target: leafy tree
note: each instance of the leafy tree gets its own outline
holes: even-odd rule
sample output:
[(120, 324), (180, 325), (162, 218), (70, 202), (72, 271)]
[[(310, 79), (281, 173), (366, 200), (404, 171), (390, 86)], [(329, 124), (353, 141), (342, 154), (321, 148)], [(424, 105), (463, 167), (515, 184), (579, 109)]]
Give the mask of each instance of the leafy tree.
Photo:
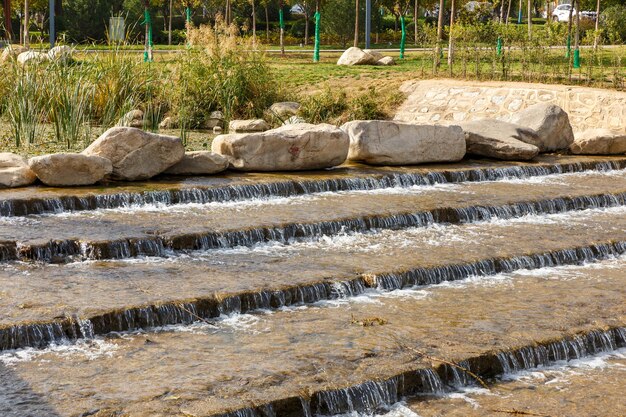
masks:
[(69, 0), (63, 3), (63, 13), (58, 17), (59, 25), (59, 29), (66, 31), (70, 39), (76, 42), (83, 42), (93, 40), (100, 40), (105, 39), (109, 19), (112, 13), (118, 13), (122, 11), (122, 0)]
[(618, 43), (626, 41), (626, 5), (615, 5), (607, 8), (601, 13), (600, 20), (601, 24), (604, 29), (608, 41), (612, 43)]
[(342, 0), (326, 0), (325, 4), (322, 7), (322, 14), (324, 17), (321, 22), (321, 28), (326, 34), (336, 35), (345, 49), (349, 37), (354, 33), (349, 22), (355, 21), (355, 9), (350, 1)]

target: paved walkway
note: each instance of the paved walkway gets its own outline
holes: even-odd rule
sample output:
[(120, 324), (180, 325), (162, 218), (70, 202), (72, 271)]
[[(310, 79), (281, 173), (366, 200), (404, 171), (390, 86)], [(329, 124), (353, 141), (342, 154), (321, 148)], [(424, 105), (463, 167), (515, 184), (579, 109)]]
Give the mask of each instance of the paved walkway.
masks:
[(400, 90), (409, 96), (398, 110), (394, 119), (402, 121), (421, 123), (452, 124), (456, 122), (486, 118), (496, 118), (508, 121), (512, 114), (531, 105), (542, 102), (549, 102), (557, 104), (567, 111), (575, 132), (601, 127), (626, 132), (626, 92), (611, 90), (571, 86), (505, 82), (486, 82), (447, 80), (407, 81)]

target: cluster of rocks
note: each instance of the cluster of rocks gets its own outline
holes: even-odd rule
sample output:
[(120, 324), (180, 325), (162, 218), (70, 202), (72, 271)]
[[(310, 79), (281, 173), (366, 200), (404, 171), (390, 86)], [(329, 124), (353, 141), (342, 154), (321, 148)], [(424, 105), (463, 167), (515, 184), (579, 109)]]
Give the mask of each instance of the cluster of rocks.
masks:
[(39, 63), (49, 61), (55, 61), (68, 62), (72, 57), (72, 49), (66, 45), (62, 45), (51, 48), (50, 50), (46, 52), (34, 51), (20, 45), (10, 45), (5, 48), (0, 56), (0, 62), (6, 62), (12, 60), (14, 60), (23, 65), (29, 63)]
[(50, 186), (72, 186), (89, 185), (108, 180), (125, 181), (135, 181), (146, 180), (162, 173), (177, 175), (206, 175), (224, 171), (229, 165), (224, 157), (207, 152), (185, 152), (181, 139), (177, 137), (149, 133), (133, 127), (115, 127), (108, 130), (81, 153), (62, 153), (37, 156), (27, 160), (21, 156), (10, 153), (0, 153), (0, 186), (15, 187), (30, 185), (38, 179), (44, 184)]
[[(290, 124), (305, 123), (303, 119), (297, 116), (300, 106), (298, 102), (276, 102), (265, 111), (264, 119), (230, 120), (228, 127), (228, 133), (240, 133), (263, 132), (271, 129), (270, 124), (265, 120), (270, 120), (274, 124), (278, 124), (285, 125)], [(213, 111), (202, 125), (201, 128), (211, 130), (216, 134), (220, 134), (225, 126), (225, 122), (223, 113), (219, 111)], [(141, 128), (144, 124), (144, 114), (142, 110), (132, 110), (123, 116), (117, 123), (120, 126), (127, 126)], [(159, 125), (160, 129), (168, 130), (179, 128), (179, 121), (177, 117), (173, 116), (168, 116), (163, 119)]]
[(292, 171), (330, 168), (351, 161), (375, 165), (405, 165), (461, 161), (467, 154), (506, 160), (530, 160), (540, 153), (551, 152), (568, 152), (576, 154), (626, 154), (626, 134), (602, 130), (587, 131), (575, 138), (566, 112), (553, 104), (538, 104), (518, 113), (512, 122), (490, 119), (466, 122), (455, 125), (430, 125), (378, 120), (349, 122), (340, 127), (327, 124), (316, 125), (304, 123), (289, 124), (270, 130), (263, 120), (231, 123), (231, 133), (217, 136), (212, 143), (212, 151), (185, 152), (181, 138), (150, 133), (131, 127), (116, 127), (108, 130), (80, 154), (65, 153), (39, 156), (27, 160), (12, 153), (0, 153), (0, 186), (15, 187), (30, 185), (38, 179), (44, 184), (51, 186), (69, 186), (88, 185), (107, 180), (126, 181), (146, 180), (162, 173), (170, 175), (211, 175), (230, 169), (241, 171)]
[(350, 47), (342, 54), (337, 63), (337, 65), (345, 65), (349, 66), (358, 65), (382, 65), (384, 66), (395, 65), (395, 62), (393, 58), (389, 56), (385, 56), (375, 50), (365, 49), (364, 50), (357, 47)]

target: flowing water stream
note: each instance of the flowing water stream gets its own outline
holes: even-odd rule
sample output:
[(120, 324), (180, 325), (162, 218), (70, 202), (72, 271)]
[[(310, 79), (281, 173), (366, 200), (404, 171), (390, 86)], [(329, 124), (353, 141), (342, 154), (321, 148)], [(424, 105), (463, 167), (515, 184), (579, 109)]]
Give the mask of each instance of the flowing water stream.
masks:
[[(400, 416), (499, 415), (497, 410), (522, 410), (553, 415), (566, 400), (570, 415), (610, 415), (591, 412), (594, 403), (607, 408), (620, 390), (620, 368), (626, 343), (626, 160), (618, 158), (543, 157), (537, 164), (513, 164), (472, 161), (450, 166), (395, 168), (350, 167), (316, 174), (241, 175), (185, 180), (162, 179), (154, 183), (70, 190), (0, 191), (0, 417), (169, 416), (279, 417), (350, 414)], [(532, 393), (545, 397), (545, 407), (534, 407)], [(489, 392), (476, 383), (476, 375), (488, 383)]]

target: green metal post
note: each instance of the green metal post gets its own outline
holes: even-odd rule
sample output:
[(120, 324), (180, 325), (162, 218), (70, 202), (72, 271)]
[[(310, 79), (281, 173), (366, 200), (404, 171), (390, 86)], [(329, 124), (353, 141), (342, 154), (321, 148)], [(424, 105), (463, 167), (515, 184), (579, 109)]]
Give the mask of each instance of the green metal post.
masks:
[(497, 42), (497, 54), (498, 56), (502, 55), (502, 47), (503, 45), (501, 37), (498, 37)]
[(279, 10), (279, 17), (280, 37), (280, 41), (281, 55), (285, 56), (284, 55), (285, 53), (284, 44), (284, 27), (285, 29), (284, 18), (283, 13), (282, 2), (281, 2)]
[(144, 52), (144, 62), (152, 62), (152, 53), (153, 41), (152, 25), (150, 13), (147, 7), (144, 10), (144, 22), (141, 22), (146, 25), (147, 38), (146, 41), (146, 49)]
[(319, 11), (316, 11), (315, 16), (314, 14), (315, 20), (315, 33), (314, 50), (314, 54), (313, 61), (315, 62), (319, 62), (320, 58), (320, 23), (321, 15)]
[(406, 36), (405, 24), (405, 20), (403, 15), (400, 16), (401, 28), (401, 32), (400, 53), (400, 59), (404, 59), (405, 46)]
[(581, 67), (580, 60), (580, 52), (579, 48), (576, 48), (574, 51), (573, 64), (573, 68), (577, 69)]

